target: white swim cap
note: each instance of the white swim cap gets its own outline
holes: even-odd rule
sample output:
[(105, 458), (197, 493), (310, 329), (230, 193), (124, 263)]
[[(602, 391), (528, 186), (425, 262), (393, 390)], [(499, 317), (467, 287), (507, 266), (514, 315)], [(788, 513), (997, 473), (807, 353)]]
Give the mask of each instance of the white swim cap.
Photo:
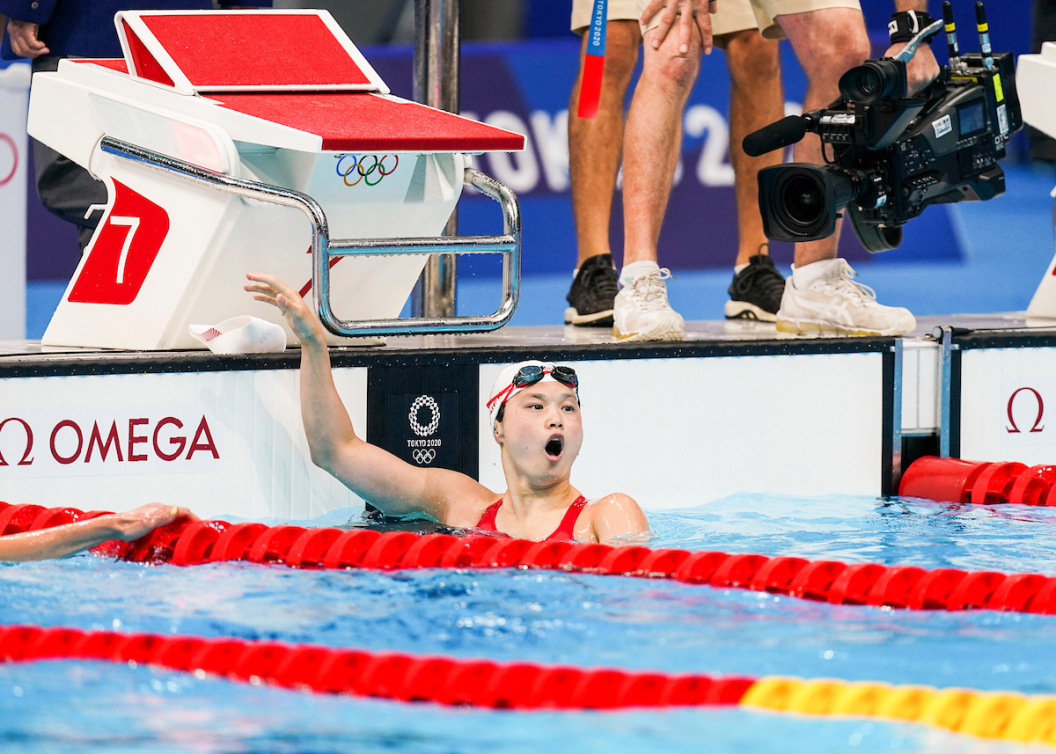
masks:
[(578, 405), (580, 401), (578, 391), (578, 377), (572, 368), (534, 360), (530, 360), (508, 366), (500, 372), (492, 388), (486, 407), (489, 413), (491, 425), (494, 428), (500, 408), (510, 399), (522, 390), (540, 382), (551, 381), (558, 382), (572, 389)]
[(283, 352), (286, 347), (286, 335), (281, 326), (250, 316), (238, 316), (215, 325), (189, 325), (190, 334), (216, 354), (242, 354)]

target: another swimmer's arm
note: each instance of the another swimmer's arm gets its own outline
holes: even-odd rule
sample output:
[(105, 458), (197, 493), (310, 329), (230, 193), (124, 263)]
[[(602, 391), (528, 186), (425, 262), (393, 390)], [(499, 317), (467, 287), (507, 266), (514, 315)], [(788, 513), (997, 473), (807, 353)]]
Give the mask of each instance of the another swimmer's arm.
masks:
[(648, 520), (639, 505), (630, 497), (621, 493), (616, 493), (606, 497), (594, 504), (593, 528), (596, 537), (600, 543), (608, 543), (617, 538), (632, 534), (646, 534), (649, 530)]
[(107, 515), (88, 520), (30, 532), (26, 532), (0, 537), (0, 562), (25, 561), (63, 558), (106, 541), (117, 539), (132, 541), (145, 535), (157, 527), (166, 525), (180, 517), (198, 518), (185, 508), (155, 503), (122, 513)]
[(297, 292), (276, 277), (250, 273), (247, 278), (254, 282), (244, 288), (254, 294), (254, 298), (277, 307), (284, 315), (301, 342), (300, 394), (303, 422), (313, 462), (333, 475), (358, 494), (389, 514), (426, 513), (441, 522), (448, 522), (448, 501), (479, 497), (484, 488), (468, 476), (441, 469), (420, 469), (410, 465), (390, 453), (359, 438), (334, 384), (328, 350), (322, 325)]

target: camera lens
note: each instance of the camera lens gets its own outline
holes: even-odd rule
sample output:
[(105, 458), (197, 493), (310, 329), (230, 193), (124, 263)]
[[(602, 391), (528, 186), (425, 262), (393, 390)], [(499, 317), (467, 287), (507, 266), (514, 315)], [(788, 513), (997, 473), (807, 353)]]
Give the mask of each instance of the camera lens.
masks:
[(883, 82), (880, 79), (879, 75), (872, 69), (867, 69), (861, 76), (857, 83), (860, 92), (867, 95), (872, 96), (881, 91)]
[(835, 231), (838, 214), (855, 195), (857, 181), (846, 171), (828, 166), (793, 163), (760, 170), (758, 182), (761, 214), (765, 233), (769, 239), (785, 241), (811, 241), (831, 236)]
[(809, 226), (817, 222), (820, 214), (824, 208), (824, 203), (820, 188), (817, 183), (803, 176), (797, 176), (789, 180), (782, 193), (782, 203), (790, 220), (802, 226)]
[(840, 93), (848, 100), (860, 104), (869, 104), (885, 98), (906, 96), (906, 77), (904, 65), (893, 60), (882, 59), (868, 61), (862, 65), (848, 70), (841, 78), (839, 84)]

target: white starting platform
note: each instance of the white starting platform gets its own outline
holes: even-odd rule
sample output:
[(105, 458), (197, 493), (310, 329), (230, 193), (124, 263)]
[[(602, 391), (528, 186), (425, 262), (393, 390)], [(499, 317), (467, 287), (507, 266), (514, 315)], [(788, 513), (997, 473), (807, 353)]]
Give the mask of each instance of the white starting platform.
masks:
[[(125, 58), (114, 60), (63, 60), (56, 72), (33, 77), (28, 133), (102, 179), (109, 192), (101, 221), (44, 336), (44, 345), (157, 350), (204, 347), (189, 334), (189, 325), (208, 325), (246, 314), (287, 326), (274, 308), (240, 296), (247, 272), (268, 272), (291, 283), (316, 304), (335, 337), (421, 331), (491, 329), (507, 322), (516, 304), (520, 236), (517, 200), (509, 189), (465, 165), (465, 153), (522, 150), (525, 137), (392, 96), (382, 80), (328, 14), (321, 11), (238, 11), (230, 12), (120, 12), (115, 19)], [(494, 315), (469, 319), (400, 321), (399, 314), (430, 253), (502, 253), (507, 274), (503, 300)], [(504, 235), (468, 238), (440, 237), (465, 184), (471, 185), (501, 203)]]
[[(364, 502), (311, 463), (302, 426), (298, 393), (299, 352), (222, 356), (200, 349), (187, 327), (246, 314), (281, 321), (242, 291), (245, 272), (260, 271), (303, 282), (338, 345), (331, 349), (337, 387), (359, 433), (414, 465), (457, 469), (500, 491), (504, 483), (484, 404), (495, 375), (507, 364), (533, 358), (572, 365), (580, 374), (585, 443), (571, 480), (590, 497), (623, 490), (649, 510), (691, 507), (735, 493), (894, 495), (904, 464), (925, 453), (1035, 463), (1056, 462), (1056, 425), (1044, 413), (1056, 403), (1056, 318), (1049, 270), (1027, 315), (924, 317), (915, 333), (903, 338), (801, 338), (780, 335), (772, 325), (739, 321), (690, 323), (684, 342), (627, 344), (596, 330), (567, 327), (496, 329), (509, 319), (517, 300), (519, 233), (516, 199), (506, 188), (464, 166), (463, 153), (521, 148), (522, 137), (392, 98), (357, 51), (324, 13), (203, 15), (119, 13), (124, 60), (67, 62), (33, 82), (30, 132), (104, 179), (111, 193), (105, 216), (41, 343), (0, 342), (0, 500), (118, 510), (153, 500), (188, 506), (203, 516), (304, 519)], [(429, 251), (502, 253), (505, 261), (503, 304), (488, 317), (396, 320)], [(466, 181), (501, 203), (505, 233), (495, 237), (438, 238)], [(270, 50), (248, 61), (220, 43), (243, 39)], [(337, 340), (349, 335), (374, 335), (367, 345)], [(1020, 79), (1024, 105), (1040, 96)], [(284, 39), (313, 40), (289, 51)], [(1056, 47), (1041, 62), (1056, 69)], [(320, 50), (302, 66), (301, 50)]]

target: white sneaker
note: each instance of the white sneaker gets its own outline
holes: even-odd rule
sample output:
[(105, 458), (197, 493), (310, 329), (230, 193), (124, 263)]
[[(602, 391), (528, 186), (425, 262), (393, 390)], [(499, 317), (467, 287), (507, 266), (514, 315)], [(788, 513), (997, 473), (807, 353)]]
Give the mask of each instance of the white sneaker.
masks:
[(780, 309), (777, 314), (777, 331), (799, 334), (819, 333), (824, 334), (890, 336), (902, 335), (916, 329), (915, 317), (905, 308), (884, 306), (877, 303), (875, 293), (872, 289), (852, 279), (858, 275), (844, 259), (814, 263), (828, 265), (823, 277), (816, 280), (804, 289), (794, 286), (794, 275), (787, 279)]
[(647, 341), (682, 340), (685, 336), (685, 326), (683, 318), (669, 306), (664, 280), (671, 277), (670, 271), (665, 268), (652, 271), (635, 279), (618, 293), (615, 299), (613, 314), (614, 320), (613, 335), (623, 341)]

